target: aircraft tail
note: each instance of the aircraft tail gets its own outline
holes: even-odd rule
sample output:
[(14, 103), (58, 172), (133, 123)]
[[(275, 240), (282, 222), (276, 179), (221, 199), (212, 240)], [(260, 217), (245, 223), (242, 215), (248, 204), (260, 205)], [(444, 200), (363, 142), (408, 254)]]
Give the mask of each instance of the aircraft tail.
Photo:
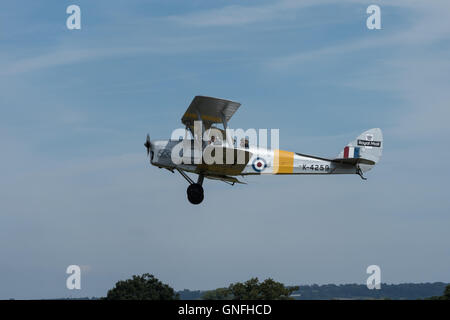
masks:
[(340, 153), (335, 161), (346, 163), (352, 163), (359, 166), (362, 172), (368, 171), (381, 159), (383, 146), (383, 138), (381, 129), (377, 128), (373, 128), (362, 133), (353, 141), (348, 144)]

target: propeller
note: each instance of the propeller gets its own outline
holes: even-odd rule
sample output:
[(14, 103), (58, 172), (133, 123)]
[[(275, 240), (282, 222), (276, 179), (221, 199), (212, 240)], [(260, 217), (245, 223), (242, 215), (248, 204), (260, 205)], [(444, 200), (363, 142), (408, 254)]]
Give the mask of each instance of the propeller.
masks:
[(147, 134), (146, 141), (144, 145), (146, 147), (147, 151), (147, 157), (150, 153), (151, 149), (151, 143), (149, 134)]

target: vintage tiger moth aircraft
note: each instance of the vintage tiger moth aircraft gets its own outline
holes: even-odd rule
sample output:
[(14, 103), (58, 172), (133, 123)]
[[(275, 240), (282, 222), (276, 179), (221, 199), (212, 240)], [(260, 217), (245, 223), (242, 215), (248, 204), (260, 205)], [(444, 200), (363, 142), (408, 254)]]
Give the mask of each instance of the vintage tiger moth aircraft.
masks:
[[(150, 140), (149, 134), (144, 145), (147, 149), (151, 164), (160, 168), (165, 168), (172, 172), (177, 171), (190, 183), (187, 189), (187, 198), (193, 204), (199, 204), (204, 200), (203, 182), (204, 178), (224, 181), (230, 184), (241, 183), (235, 176), (269, 174), (357, 174), (365, 180), (363, 174), (371, 169), (381, 158), (383, 145), (382, 131), (378, 128), (371, 129), (364, 132), (346, 146), (335, 159), (330, 159), (275, 149), (271, 149), (248, 145), (246, 141), (237, 146), (235, 141), (227, 135), (227, 127), (230, 119), (240, 106), (240, 103), (211, 97), (196, 96), (191, 103), (181, 120), (185, 126), (186, 138), (177, 140)], [(180, 141), (189, 141), (189, 145), (193, 150), (196, 141), (200, 153), (193, 152), (183, 158), (183, 152), (179, 153), (181, 161), (176, 160), (171, 156), (175, 148), (180, 145)], [(203, 133), (211, 129), (220, 130), (225, 136), (221, 141), (212, 136), (210, 141), (205, 141)], [(227, 157), (223, 162), (205, 163), (203, 157), (205, 153)], [(197, 182), (191, 179), (185, 172), (198, 174)], [(194, 124), (201, 124), (201, 134), (194, 132)], [(222, 124), (225, 130), (218, 129), (214, 124)], [(193, 139), (186, 139), (189, 131)]]

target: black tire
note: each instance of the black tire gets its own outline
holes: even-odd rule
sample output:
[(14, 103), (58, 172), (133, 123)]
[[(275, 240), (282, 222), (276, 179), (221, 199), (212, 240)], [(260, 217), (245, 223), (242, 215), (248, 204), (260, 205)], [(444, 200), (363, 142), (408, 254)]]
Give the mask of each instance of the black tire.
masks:
[(199, 204), (203, 201), (204, 197), (204, 192), (203, 187), (199, 184), (195, 183), (190, 185), (189, 186), (187, 189), (187, 196), (189, 201), (193, 204)]

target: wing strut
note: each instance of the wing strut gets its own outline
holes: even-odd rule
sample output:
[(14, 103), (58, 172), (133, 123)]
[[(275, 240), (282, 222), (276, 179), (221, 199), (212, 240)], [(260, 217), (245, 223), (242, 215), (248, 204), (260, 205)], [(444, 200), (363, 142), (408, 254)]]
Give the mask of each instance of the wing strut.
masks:
[(195, 182), (183, 171), (177, 168), (176, 169), (189, 183), (190, 184), (194, 184)]
[(194, 182), (184, 171), (177, 168), (175, 169), (187, 180), (189, 184), (196, 184), (202, 185), (204, 180), (204, 174), (200, 173), (198, 176), (198, 178), (197, 183)]

